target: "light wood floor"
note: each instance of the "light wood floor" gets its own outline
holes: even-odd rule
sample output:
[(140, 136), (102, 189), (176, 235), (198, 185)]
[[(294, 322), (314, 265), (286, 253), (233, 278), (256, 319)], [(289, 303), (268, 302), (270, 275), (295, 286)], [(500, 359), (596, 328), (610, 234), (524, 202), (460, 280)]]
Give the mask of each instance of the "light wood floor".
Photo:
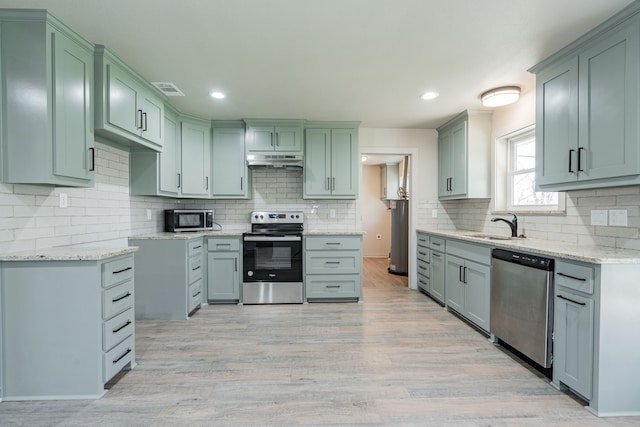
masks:
[(552, 388), (544, 377), (488, 342), (486, 338), (422, 294), (407, 288), (406, 277), (386, 274), (386, 259), (365, 259), (364, 303), (247, 306), (227, 305), (205, 306), (188, 321), (139, 321), (136, 328), (137, 368), (121, 376), (102, 399), (92, 401), (0, 402), (0, 426), (90, 426), (94, 425), (133, 426), (215, 425), (238, 426), (271, 425), (522, 426), (639, 426), (640, 418), (598, 419), (585, 410), (579, 401)]

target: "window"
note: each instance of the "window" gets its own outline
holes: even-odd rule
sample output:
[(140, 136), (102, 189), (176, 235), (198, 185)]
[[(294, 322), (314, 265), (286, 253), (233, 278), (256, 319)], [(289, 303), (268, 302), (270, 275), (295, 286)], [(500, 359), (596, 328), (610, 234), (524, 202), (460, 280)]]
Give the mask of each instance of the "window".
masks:
[(564, 194), (556, 192), (545, 192), (535, 191), (535, 128), (531, 126), (498, 139), (496, 146), (496, 159), (495, 205), (495, 211), (524, 212), (542, 212), (564, 211)]

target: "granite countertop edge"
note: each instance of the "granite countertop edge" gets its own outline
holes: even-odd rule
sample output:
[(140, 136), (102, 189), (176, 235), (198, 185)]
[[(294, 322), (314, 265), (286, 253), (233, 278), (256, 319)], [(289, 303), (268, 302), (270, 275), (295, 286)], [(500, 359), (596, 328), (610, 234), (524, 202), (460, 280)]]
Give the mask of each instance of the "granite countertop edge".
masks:
[(481, 237), (477, 235), (491, 235), (491, 233), (484, 233), (476, 231), (462, 230), (443, 230), (417, 229), (416, 231), (441, 237), (458, 239), (491, 247), (528, 252), (545, 256), (560, 258), (594, 264), (640, 264), (640, 251), (629, 249), (624, 249), (601, 246), (580, 245), (572, 243), (540, 239), (524, 238), (509, 239), (505, 236), (505, 240)]
[(128, 241), (137, 240), (189, 240), (204, 237), (241, 237), (244, 231), (204, 231), (202, 232), (186, 232), (176, 233), (164, 232), (130, 236)]
[(121, 247), (98, 247), (76, 246), (63, 246), (33, 250), (4, 253), (0, 254), (0, 261), (93, 261), (106, 259), (135, 252), (139, 249), (135, 246)]

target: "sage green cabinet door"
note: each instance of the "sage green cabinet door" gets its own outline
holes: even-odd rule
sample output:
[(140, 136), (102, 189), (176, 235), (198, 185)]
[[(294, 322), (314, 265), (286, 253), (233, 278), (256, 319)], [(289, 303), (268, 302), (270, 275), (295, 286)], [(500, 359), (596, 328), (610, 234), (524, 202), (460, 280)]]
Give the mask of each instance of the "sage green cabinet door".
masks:
[(269, 152), (275, 150), (275, 131), (273, 126), (255, 126), (248, 129), (248, 134), (249, 144), (248, 151), (264, 151)]
[(208, 271), (207, 289), (208, 293), (207, 296), (208, 300), (239, 300), (240, 296), (240, 283), (239, 252), (208, 252), (208, 261), (207, 265)]
[(134, 81), (129, 77), (125, 71), (112, 64), (107, 64), (108, 84), (108, 108), (107, 115), (109, 123), (133, 134), (137, 134), (140, 128), (139, 121), (142, 121), (142, 111), (138, 112), (137, 103), (137, 88)]
[(431, 271), (430, 284), (430, 295), (439, 302), (443, 304), (445, 303), (445, 271), (444, 254), (435, 251), (431, 251), (430, 264)]
[(554, 375), (557, 379), (577, 392), (587, 399), (592, 397), (594, 319), (594, 300), (578, 295), (561, 288), (556, 289), (554, 328), (554, 348), (553, 363)]
[(636, 22), (593, 46), (580, 55), (578, 87), (580, 91), (579, 127), (580, 143), (578, 149), (578, 177), (581, 181), (640, 174), (638, 128), (640, 69), (640, 25)]
[(451, 162), (452, 154), (451, 132), (447, 132), (439, 135), (438, 142), (438, 193), (439, 197), (446, 197), (449, 193), (449, 187), (452, 174), (452, 166)]
[(445, 257), (445, 277), (446, 299), (446, 306), (454, 310), (460, 314), (464, 314), (465, 298), (465, 289), (463, 280), (464, 260), (455, 256), (447, 255)]
[(451, 134), (451, 144), (450, 157), (452, 175), (451, 173), (450, 189), (449, 196), (456, 196), (465, 195), (467, 192), (467, 131), (466, 133), (467, 122), (463, 121), (452, 129)]
[(245, 133), (243, 128), (213, 128), (212, 165), (212, 196), (215, 198), (246, 198), (249, 193), (248, 188), (249, 184), (247, 179), (248, 175), (248, 170), (245, 157)]
[(164, 136), (163, 151), (158, 154), (160, 161), (160, 180), (159, 187), (160, 193), (170, 195), (178, 195), (179, 191), (181, 174), (181, 131), (179, 119), (171, 114), (165, 114), (164, 121)]
[(275, 151), (298, 152), (302, 151), (302, 130), (300, 127), (290, 126), (277, 126), (274, 131), (275, 133)]
[(53, 57), (55, 61), (53, 98), (55, 103), (55, 120), (53, 144), (53, 169), (55, 175), (84, 180), (92, 180), (94, 172), (93, 134), (91, 124), (92, 112), (92, 101), (93, 57), (92, 52), (82, 47), (59, 32), (52, 32), (52, 39)]
[(349, 129), (331, 129), (331, 174), (332, 172), (331, 192), (333, 196), (351, 196), (355, 198), (358, 192), (358, 144), (356, 135), (354, 131)]
[(201, 124), (183, 120), (181, 124), (181, 152), (182, 156), (181, 195), (184, 197), (208, 197), (210, 192), (211, 139), (210, 128)]
[(465, 307), (464, 314), (470, 321), (486, 331), (489, 331), (490, 307), (490, 267), (467, 260), (465, 260), (465, 269), (463, 272), (463, 277), (465, 284)]
[(163, 121), (164, 103), (159, 99), (146, 92), (141, 92), (139, 98), (139, 108), (142, 112), (140, 127), (140, 136), (152, 142), (163, 145)]
[(330, 129), (307, 129), (305, 137), (304, 173), (304, 192), (306, 196), (313, 197), (329, 196), (331, 193), (331, 164), (330, 160), (331, 152), (331, 134)]
[(578, 58), (571, 58), (537, 75), (536, 136), (536, 185), (576, 181), (577, 163), (574, 153), (578, 152)]
[(252, 125), (247, 128), (247, 152), (293, 152), (297, 153), (302, 152), (302, 128), (299, 126), (284, 126), (266, 125), (262, 126)]

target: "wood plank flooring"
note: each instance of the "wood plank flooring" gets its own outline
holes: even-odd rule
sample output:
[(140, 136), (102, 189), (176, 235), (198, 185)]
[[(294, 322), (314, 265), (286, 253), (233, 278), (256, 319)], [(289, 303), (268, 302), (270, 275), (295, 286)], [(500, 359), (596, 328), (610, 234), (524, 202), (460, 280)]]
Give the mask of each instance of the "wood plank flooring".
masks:
[(365, 259), (364, 303), (326, 303), (252, 306), (220, 305), (205, 306), (188, 321), (139, 321), (136, 328), (137, 368), (119, 377), (102, 399), (85, 401), (0, 402), (0, 426), (154, 426), (358, 425), (387, 426), (639, 426), (640, 418), (597, 418), (584, 409), (581, 402), (552, 388), (547, 379), (490, 342), (486, 338), (422, 294), (406, 287), (407, 278), (386, 273), (386, 259)]

